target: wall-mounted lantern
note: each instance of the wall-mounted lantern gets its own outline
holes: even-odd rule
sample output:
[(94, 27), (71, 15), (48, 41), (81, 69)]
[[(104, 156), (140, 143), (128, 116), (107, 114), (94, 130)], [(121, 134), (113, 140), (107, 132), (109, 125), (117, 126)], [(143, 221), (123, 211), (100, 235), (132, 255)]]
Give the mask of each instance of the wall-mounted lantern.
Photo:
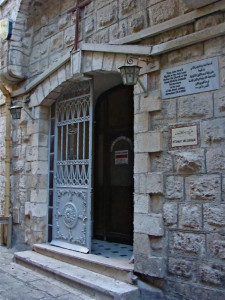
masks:
[[(33, 120), (35, 120), (35, 119), (24, 106), (20, 105), (12, 105), (9, 109), (11, 113), (12, 119), (16, 120), (21, 119), (21, 110), (23, 109), (29, 117)], [(28, 103), (30, 101), (29, 96), (25, 99), (24, 103)]]
[(12, 118), (13, 120), (20, 119), (21, 117), (21, 112), (22, 106), (16, 105), (14, 105), (9, 108), (9, 109), (11, 113)]
[[(118, 68), (120, 71), (122, 79), (124, 85), (136, 85), (138, 81), (145, 94), (145, 97), (149, 96), (148, 95), (147, 89), (145, 88), (143, 84), (139, 78), (139, 75), (141, 67), (137, 65), (133, 64), (133, 59), (134, 58), (130, 57), (126, 60), (126, 64)], [(137, 59), (136, 57), (135, 59)]]
[(124, 65), (119, 68), (123, 82), (124, 85), (136, 85), (138, 80), (139, 75), (141, 67), (137, 66), (138, 65), (126, 66)]

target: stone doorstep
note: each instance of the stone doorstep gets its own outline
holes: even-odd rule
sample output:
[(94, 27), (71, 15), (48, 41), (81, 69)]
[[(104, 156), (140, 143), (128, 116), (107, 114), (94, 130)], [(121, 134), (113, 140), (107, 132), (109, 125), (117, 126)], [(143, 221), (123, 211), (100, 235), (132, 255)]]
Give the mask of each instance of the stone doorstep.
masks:
[(96, 273), (58, 260), (53, 258), (42, 255), (33, 251), (25, 251), (23, 252), (18, 252), (14, 254), (15, 261), (20, 264), (24, 266), (45, 274), (65, 283), (75, 288), (80, 290), (85, 293), (97, 300), (115, 299), (128, 300), (136, 300), (140, 299), (139, 295), (139, 291), (137, 287), (131, 285), (114, 279), (107, 276)]
[(33, 247), (35, 252), (39, 253), (46, 256), (57, 259), (64, 262), (92, 271), (97, 273), (117, 279), (124, 282), (132, 284), (134, 275), (133, 272), (133, 264), (129, 264), (128, 262), (120, 260), (113, 258), (107, 258), (100, 256), (92, 254), (85, 254), (78, 252), (53, 246), (48, 244), (35, 244)]

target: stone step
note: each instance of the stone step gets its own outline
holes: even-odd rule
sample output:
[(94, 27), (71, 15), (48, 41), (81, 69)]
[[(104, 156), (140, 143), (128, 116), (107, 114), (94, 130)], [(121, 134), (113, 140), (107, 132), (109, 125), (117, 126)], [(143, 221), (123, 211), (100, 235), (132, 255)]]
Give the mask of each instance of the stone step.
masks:
[(133, 273), (133, 264), (129, 264), (129, 262), (120, 259), (112, 258), (107, 258), (100, 256), (92, 254), (85, 254), (62, 248), (53, 246), (48, 244), (35, 244), (34, 247), (35, 252), (45, 255), (76, 266), (104, 275), (108, 276), (121, 281), (132, 284), (134, 276)]
[(109, 277), (104, 275), (99, 274), (79, 267), (74, 265), (69, 264), (33, 251), (26, 251), (20, 252), (14, 254), (15, 261), (20, 264), (47, 275), (52, 277), (69, 285), (81, 291), (94, 299), (101, 300), (111, 299), (132, 300), (136, 300), (140, 299), (139, 291), (137, 287)]

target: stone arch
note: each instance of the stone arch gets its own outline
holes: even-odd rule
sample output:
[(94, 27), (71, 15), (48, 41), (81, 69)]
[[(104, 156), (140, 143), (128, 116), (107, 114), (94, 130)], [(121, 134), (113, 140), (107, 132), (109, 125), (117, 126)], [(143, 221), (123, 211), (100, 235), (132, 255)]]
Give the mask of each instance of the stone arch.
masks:
[(33, 107), (41, 105), (46, 106), (51, 106), (54, 102), (60, 95), (61, 91), (69, 86), (74, 83), (74, 80), (72, 80), (71, 71), (70, 61), (66, 63), (61, 67), (49, 75), (47, 78), (40, 82), (40, 84), (32, 90), (30, 97), (30, 102), (28, 106)]
[[(78, 51), (71, 55), (71, 59), (49, 75), (46, 79), (40, 80), (40, 84), (33, 89), (30, 97), (31, 101), (29, 105), (31, 107), (40, 106), (38, 105), (50, 106), (59, 96), (62, 90), (77, 82), (84, 80), (90, 80), (90, 78), (96, 78), (95, 82), (96, 96), (97, 97), (103, 92), (112, 87), (121, 83), (122, 82), (118, 68), (123, 65), (128, 55), (121, 54), (107, 53), (102, 52)], [(107, 81), (105, 78), (109, 76)]]

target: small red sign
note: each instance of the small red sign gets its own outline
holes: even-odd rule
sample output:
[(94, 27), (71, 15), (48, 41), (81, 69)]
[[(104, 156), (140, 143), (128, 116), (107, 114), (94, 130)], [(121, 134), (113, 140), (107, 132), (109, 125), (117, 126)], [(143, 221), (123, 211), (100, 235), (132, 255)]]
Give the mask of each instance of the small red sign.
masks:
[(115, 151), (115, 164), (117, 165), (128, 164), (128, 150), (122, 150), (118, 151)]

